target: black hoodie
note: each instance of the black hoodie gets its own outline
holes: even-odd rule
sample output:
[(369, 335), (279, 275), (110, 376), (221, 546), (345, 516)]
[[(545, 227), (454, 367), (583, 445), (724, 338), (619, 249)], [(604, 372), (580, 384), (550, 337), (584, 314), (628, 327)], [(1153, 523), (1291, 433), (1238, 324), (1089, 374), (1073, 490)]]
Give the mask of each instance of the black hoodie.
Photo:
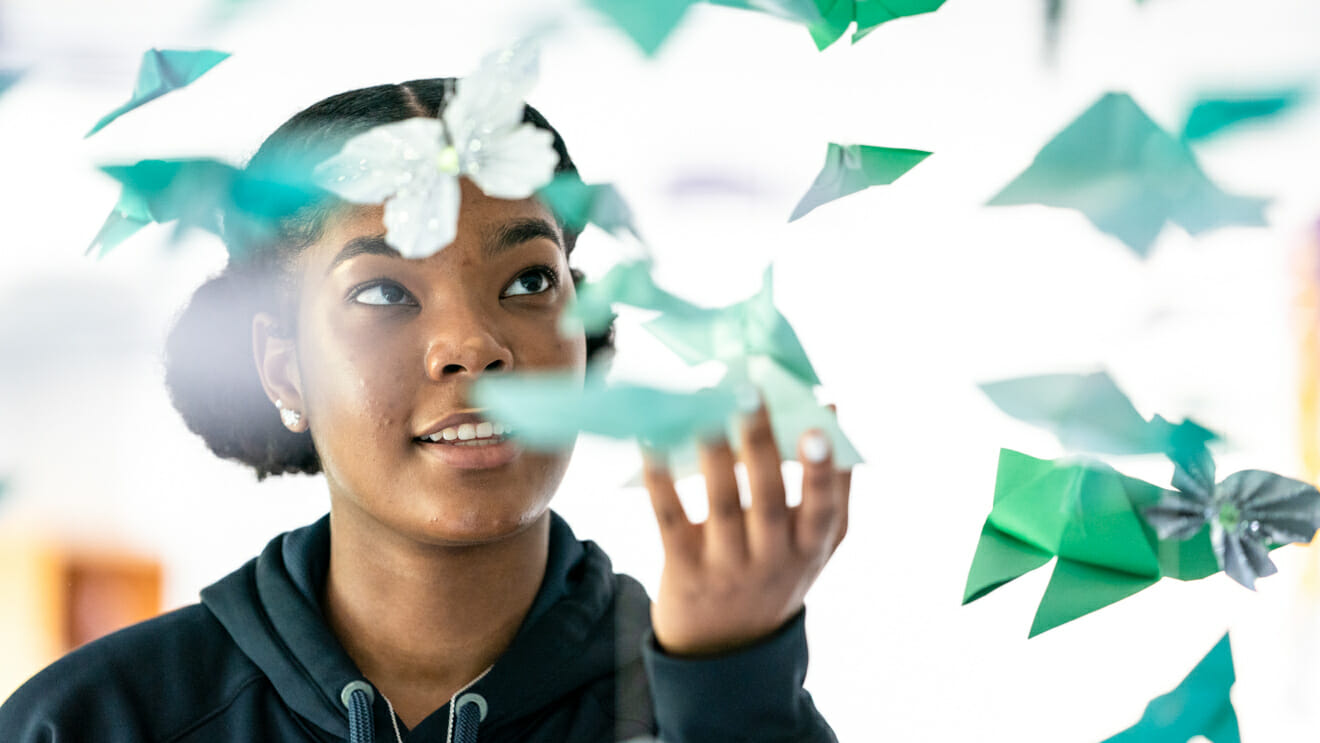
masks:
[(425, 741), (432, 743), (575, 741), (603, 743), (659, 734), (667, 743), (833, 742), (835, 737), (802, 688), (807, 659), (802, 615), (754, 647), (714, 658), (682, 660), (662, 654), (649, 631), (649, 599), (635, 579), (613, 573), (608, 557), (592, 542), (579, 542), (559, 516), (553, 514), (546, 574), (530, 612), (509, 648), (490, 669), (410, 731), (397, 721), (384, 698), (372, 690), (326, 625), (318, 602), (330, 554), (328, 518), (273, 539), (261, 555), (202, 592), (202, 602), (107, 636), (72, 652), (28, 681), (0, 709), (0, 738), (7, 743), (225, 743), (364, 741)]

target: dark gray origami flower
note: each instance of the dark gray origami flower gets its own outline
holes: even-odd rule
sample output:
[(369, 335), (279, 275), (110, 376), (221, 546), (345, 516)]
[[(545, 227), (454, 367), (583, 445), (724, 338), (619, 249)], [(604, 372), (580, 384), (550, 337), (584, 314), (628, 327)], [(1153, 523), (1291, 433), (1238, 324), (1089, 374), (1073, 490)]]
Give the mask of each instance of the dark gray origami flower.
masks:
[(1161, 539), (1185, 540), (1194, 536), (1208, 523), (1213, 548), (1220, 566), (1233, 579), (1253, 591), (1256, 578), (1274, 574), (1278, 570), (1267, 554), (1273, 545), (1309, 542), (1320, 526), (1320, 490), (1306, 483), (1259, 470), (1247, 470), (1235, 473), (1216, 485), (1214, 460), (1203, 447), (1199, 452), (1175, 457), (1174, 491), (1167, 492), (1156, 505), (1144, 510), (1145, 517)]

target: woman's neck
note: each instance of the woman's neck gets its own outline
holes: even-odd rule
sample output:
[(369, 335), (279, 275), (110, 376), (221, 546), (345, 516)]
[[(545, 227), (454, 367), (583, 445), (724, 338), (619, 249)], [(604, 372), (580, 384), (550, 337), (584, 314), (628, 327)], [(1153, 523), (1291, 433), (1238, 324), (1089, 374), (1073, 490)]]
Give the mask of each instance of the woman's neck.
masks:
[(483, 673), (508, 647), (531, 606), (543, 578), (547, 559), (550, 518), (548, 512), (524, 530), (500, 542), (470, 547), (438, 547), (409, 540), (378, 523), (351, 517), (337, 518), (332, 507), (330, 560), (324, 598), (325, 613), (331, 629), (364, 675), (390, 701), (403, 723), (411, 728), (448, 701), (453, 694)]

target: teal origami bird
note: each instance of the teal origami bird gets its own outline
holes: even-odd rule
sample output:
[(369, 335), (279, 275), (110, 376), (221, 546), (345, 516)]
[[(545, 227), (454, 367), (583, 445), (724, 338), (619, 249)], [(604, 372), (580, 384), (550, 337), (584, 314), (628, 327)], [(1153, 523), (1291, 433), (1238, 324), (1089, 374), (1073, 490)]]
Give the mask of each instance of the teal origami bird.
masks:
[(560, 173), (548, 184), (537, 191), (537, 196), (570, 229), (580, 231), (588, 224), (593, 224), (605, 231), (618, 236), (629, 234), (640, 241), (640, 236), (634, 224), (631, 210), (616, 189), (610, 184), (586, 184), (574, 173)]
[(1213, 743), (1240, 743), (1241, 739), (1236, 713), (1229, 694), (1235, 682), (1235, 673), (1229, 636), (1227, 632), (1175, 689), (1150, 701), (1138, 723), (1124, 731), (1107, 739), (1102, 743), (1186, 743), (1199, 735)]
[(228, 53), (211, 50), (185, 51), (175, 50), (159, 50), (153, 48), (144, 53), (131, 99), (101, 118), (84, 137), (90, 137), (122, 115), (170, 92), (190, 84), (222, 61), (229, 57)]
[(1228, 225), (1263, 226), (1266, 200), (1232, 195), (1221, 190), (1205, 175), (1186, 143), (1161, 128), (1125, 93), (1107, 93), (1043, 147), (1028, 168), (987, 202), (990, 206), (1034, 204), (1075, 209), (1083, 213), (1099, 230), (1116, 237), (1139, 256), (1146, 256), (1166, 222), (1178, 224), (1193, 236)]
[(841, 38), (855, 24), (856, 28), (851, 43), (856, 43), (885, 23), (901, 18), (933, 12), (943, 6), (944, 0), (709, 0), (712, 4), (765, 12), (802, 24), (806, 27), (818, 49), (823, 50)]
[(799, 219), (818, 206), (873, 186), (889, 185), (933, 153), (919, 150), (829, 143), (825, 164), (810, 188), (797, 205), (789, 218), (790, 222)]
[(1297, 86), (1275, 90), (1206, 94), (1199, 97), (1190, 110), (1182, 130), (1182, 139), (1191, 142), (1203, 140), (1217, 135), (1246, 121), (1271, 119), (1288, 112), (1303, 103), (1310, 95), (1306, 87)]
[(225, 215), (224, 231), (233, 234), (242, 231), (253, 234), (270, 229), (278, 219), (291, 214), (325, 194), (310, 184), (291, 179), (287, 182), (251, 176), (245, 171), (219, 161), (208, 159), (184, 159), (180, 160), (147, 160), (124, 166), (103, 166), (101, 170), (122, 184), (121, 196), (87, 251), (102, 256), (147, 224), (176, 222), (178, 231), (197, 228), (221, 235), (221, 214)]
[(1188, 419), (1176, 425), (1157, 415), (1147, 422), (1105, 371), (1084, 374), (1047, 374), (983, 383), (979, 387), (1004, 412), (1018, 419), (1047, 428), (1069, 449), (1096, 453), (1123, 454), (1169, 453), (1186, 450), (1203, 449), (1206, 444), (1218, 438), (1216, 434)]

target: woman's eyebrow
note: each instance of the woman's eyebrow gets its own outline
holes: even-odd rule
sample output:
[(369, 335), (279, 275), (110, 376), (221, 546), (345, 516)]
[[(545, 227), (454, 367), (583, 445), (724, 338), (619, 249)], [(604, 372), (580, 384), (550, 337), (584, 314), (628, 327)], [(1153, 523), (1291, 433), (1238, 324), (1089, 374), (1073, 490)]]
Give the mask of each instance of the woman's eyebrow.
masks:
[(488, 259), (496, 257), (507, 250), (535, 239), (548, 239), (556, 245), (562, 247), (559, 231), (547, 220), (535, 217), (529, 217), (511, 220), (487, 231), (483, 238), (483, 252)]
[(356, 256), (364, 254), (372, 254), (388, 256), (402, 259), (402, 255), (386, 243), (384, 234), (370, 236), (363, 236), (351, 239), (347, 242), (334, 258), (326, 271), (327, 275), (333, 271), (338, 265)]

